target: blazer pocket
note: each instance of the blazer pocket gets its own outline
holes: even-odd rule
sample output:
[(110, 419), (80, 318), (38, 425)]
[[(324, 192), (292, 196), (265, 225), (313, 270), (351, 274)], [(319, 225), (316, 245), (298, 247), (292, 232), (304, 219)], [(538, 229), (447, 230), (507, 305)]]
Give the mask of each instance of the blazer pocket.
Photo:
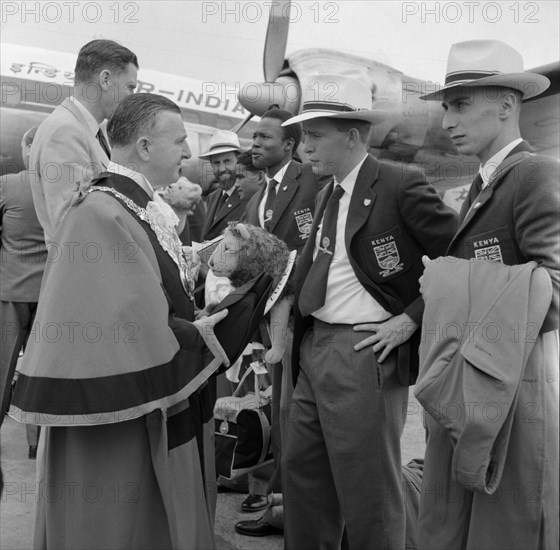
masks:
[(314, 216), (314, 199), (300, 206), (290, 212), (290, 221), (289, 240), (288, 245), (292, 245), (295, 249), (302, 247), (308, 240), (313, 222)]
[(518, 263), (519, 259), (516, 250), (513, 238), (508, 226), (503, 226), (493, 230), (469, 236), (464, 240), (464, 257), (500, 262), (510, 265)]
[(396, 226), (387, 231), (360, 238), (360, 256), (364, 259), (367, 272), (371, 279), (375, 282), (386, 282), (400, 277), (412, 268), (412, 258), (410, 252), (410, 246), (407, 242), (403, 229), (399, 226)]

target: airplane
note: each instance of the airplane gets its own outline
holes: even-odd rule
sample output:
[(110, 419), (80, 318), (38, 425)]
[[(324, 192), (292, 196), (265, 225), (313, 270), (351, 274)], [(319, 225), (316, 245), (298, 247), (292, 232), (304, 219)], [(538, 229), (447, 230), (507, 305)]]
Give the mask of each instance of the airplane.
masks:
[[(390, 112), (387, 120), (374, 128), (370, 140), (370, 152), (378, 158), (401, 165), (404, 169), (420, 167), (448, 204), (458, 210), (479, 165), (477, 158), (459, 155), (441, 124), (444, 111), (437, 102), (424, 102), (418, 97), (435, 89), (434, 83), (406, 75), (393, 67), (373, 59), (329, 49), (314, 48), (297, 51), (285, 57), (289, 26), (290, 0), (279, 0), (271, 4), (265, 44), (263, 65), (265, 82), (241, 89), (238, 97), (220, 97), (207, 83), (141, 69), (138, 92), (152, 92), (166, 95), (177, 102), (182, 110), (193, 155), (186, 171), (187, 178), (204, 185), (213, 178), (209, 164), (197, 159), (198, 154), (207, 148), (211, 135), (217, 129), (231, 129), (239, 133), (243, 146), (249, 147), (254, 121), (273, 105), (297, 114), (300, 109), (301, 88), (310, 84), (311, 75), (323, 72), (353, 74), (370, 85), (374, 107)], [(3, 47), (2, 52), (2, 95), (2, 154), (0, 174), (7, 163), (19, 158), (19, 136), (63, 99), (56, 87), (55, 82), (68, 94), (72, 77), (70, 55), (62, 60), (64, 54), (13, 46)], [(529, 70), (548, 77), (552, 83), (546, 93), (524, 102), (520, 123), (522, 136), (530, 142), (537, 152), (559, 158), (560, 103), (558, 97), (560, 85), (560, 64), (552, 63)], [(13, 91), (30, 90), (25, 97)]]
[[(441, 127), (444, 111), (438, 102), (419, 100), (420, 96), (437, 90), (435, 83), (406, 75), (398, 70), (376, 60), (328, 49), (314, 48), (297, 51), (285, 57), (290, 18), (290, 0), (278, 0), (271, 5), (263, 58), (265, 81), (259, 85), (252, 83), (249, 95), (244, 87), (239, 96), (239, 102), (251, 113), (244, 122), (249, 122), (253, 116), (261, 116), (272, 103), (296, 114), (300, 111), (301, 88), (312, 86), (311, 76), (318, 73), (354, 75), (368, 85), (372, 92), (372, 107), (387, 111), (389, 115), (386, 121), (374, 127), (370, 137), (369, 150), (372, 155), (407, 168), (420, 167), (448, 205), (459, 210), (479, 166), (479, 159), (458, 154), (446, 130)], [(560, 127), (560, 63), (555, 62), (527, 70), (548, 77), (552, 84), (543, 94), (524, 102), (520, 119), (521, 134), (537, 152), (556, 158), (560, 157), (559, 139)], [(235, 128), (242, 128), (243, 122)]]
[[(74, 55), (58, 52), (3, 43), (1, 50), (0, 77), (1, 92), (0, 111), (0, 175), (24, 170), (20, 145), (23, 134), (30, 128), (39, 125), (54, 108), (72, 93), (75, 59)], [(175, 101), (181, 109), (192, 157), (182, 164), (182, 175), (206, 189), (214, 179), (210, 163), (198, 159), (199, 154), (208, 150), (212, 135), (219, 129), (230, 129), (246, 117), (248, 112), (238, 101), (235, 93), (229, 95), (218, 94), (214, 84), (188, 78), (140, 68), (137, 92), (151, 92), (161, 94)], [(239, 131), (240, 143), (245, 148), (250, 148), (253, 123)]]

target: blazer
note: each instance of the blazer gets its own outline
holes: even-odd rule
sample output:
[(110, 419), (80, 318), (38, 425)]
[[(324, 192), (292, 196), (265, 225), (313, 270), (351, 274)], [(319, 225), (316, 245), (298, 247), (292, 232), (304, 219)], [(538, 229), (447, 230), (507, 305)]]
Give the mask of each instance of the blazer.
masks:
[[(424, 304), (420, 296), (418, 279), (423, 273), (422, 254), (434, 258), (443, 254), (456, 231), (457, 221), (455, 212), (446, 206), (435, 190), (420, 171), (389, 165), (368, 156), (360, 169), (350, 202), (345, 234), (345, 243), (349, 259), (356, 276), (367, 292), (387, 310), (394, 315), (405, 312), (420, 326)], [(312, 326), (312, 316), (302, 317), (297, 305), (300, 291), (313, 259), (314, 244), (318, 226), (333, 188), (332, 183), (325, 187), (317, 197), (316, 214), (308, 242), (303, 251), (295, 275), (293, 370), (294, 384), (299, 371), (299, 347), (307, 329)], [(411, 383), (418, 366), (417, 350), (420, 337), (419, 329), (409, 341), (399, 347), (399, 379), (404, 386)], [(396, 265), (386, 261), (388, 256), (398, 259)]]
[(1, 301), (24, 302), (37, 302), (47, 255), (43, 229), (38, 220), (34, 207), (31, 189), (29, 171), (23, 171), (17, 174), (8, 174), (0, 178), (0, 232), (1, 236), (0, 247), (0, 297)]
[(206, 213), (202, 229), (202, 240), (211, 240), (217, 237), (227, 228), (229, 224), (234, 224), (240, 221), (247, 205), (247, 201), (241, 201), (236, 191), (234, 191), (223, 206), (217, 211), (223, 191), (219, 188), (211, 193), (208, 197), (206, 208)]
[[(301, 164), (295, 161), (291, 161), (282, 180), (278, 185), (276, 201), (270, 228), (270, 232), (285, 242), (291, 250), (301, 251), (308, 240), (315, 210), (315, 199), (320, 189), (319, 184), (310, 164)], [(249, 201), (245, 213), (245, 222), (260, 227), (258, 212), (259, 206), (265, 194), (266, 189), (264, 185), (263, 188), (253, 195)]]
[(551, 278), (554, 292), (551, 309), (543, 327), (543, 332), (558, 328), (558, 321), (560, 274), (560, 222), (559, 218), (560, 200), (560, 190), (558, 184), (560, 180), (559, 160), (534, 154), (529, 144), (524, 141), (511, 151), (495, 173), (489, 186), (478, 194), (472, 187), (461, 211), (459, 228), (448, 248), (447, 255), (468, 259), (472, 258), (493, 260), (512, 265), (534, 261), (547, 270)]
[(90, 182), (97, 177), (108, 165), (109, 159), (91, 130), (78, 107), (67, 98), (39, 126), (31, 148), (30, 161), (30, 169), (34, 173), (31, 181), (33, 197), (38, 218), (44, 229), (46, 242), (52, 242), (56, 230), (71, 201), (72, 195), (78, 188), (87, 188)]

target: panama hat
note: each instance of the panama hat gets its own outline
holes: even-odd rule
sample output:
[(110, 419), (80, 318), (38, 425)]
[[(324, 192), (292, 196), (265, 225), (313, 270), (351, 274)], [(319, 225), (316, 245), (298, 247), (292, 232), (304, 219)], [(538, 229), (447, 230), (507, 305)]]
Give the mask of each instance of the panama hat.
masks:
[(327, 117), (331, 118), (360, 120), (375, 124), (385, 119), (387, 115), (386, 111), (372, 110), (372, 91), (357, 78), (339, 74), (316, 74), (310, 78), (310, 84), (302, 92), (303, 108), (300, 114), (285, 121), (282, 126), (288, 125), (316, 118)]
[(518, 51), (503, 42), (495, 40), (474, 40), (453, 44), (450, 49), (444, 86), (438, 90), (420, 97), (419, 99), (441, 101), (445, 90), (460, 87), (500, 86), (521, 91), (525, 100), (543, 93), (550, 85), (549, 79), (544, 76), (534, 73), (523, 72), (523, 60)]
[(210, 143), (210, 147), (208, 151), (199, 155), (199, 158), (211, 160), (208, 157), (219, 154), (234, 151), (242, 152), (242, 149), (237, 134), (228, 130), (218, 130), (212, 137)]

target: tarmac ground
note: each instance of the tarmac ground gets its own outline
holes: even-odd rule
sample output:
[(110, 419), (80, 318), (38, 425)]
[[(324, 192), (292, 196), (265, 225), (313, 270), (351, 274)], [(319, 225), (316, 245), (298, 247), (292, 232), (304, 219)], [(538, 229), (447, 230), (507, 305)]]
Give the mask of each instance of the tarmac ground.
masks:
[[(28, 451), (26, 437), (25, 426), (7, 417), (0, 431), (1, 462), (4, 475), (5, 488), (0, 499), (0, 550), (27, 550), (32, 548), (32, 538), (35, 504), (37, 497), (35, 478), (35, 461), (27, 458)], [(236, 493), (219, 493), (218, 497), (215, 527), (217, 550), (283, 550), (283, 536), (277, 535), (262, 537), (247, 537), (235, 533), (234, 526), (236, 522), (245, 519), (258, 519), (262, 513), (241, 513), (240, 505), (247, 495)], [(423, 457), (425, 446), (422, 422), (423, 414), (421, 407), (412, 395), (411, 387), (407, 413), (407, 420), (402, 440), (402, 460), (404, 465), (413, 458)]]

